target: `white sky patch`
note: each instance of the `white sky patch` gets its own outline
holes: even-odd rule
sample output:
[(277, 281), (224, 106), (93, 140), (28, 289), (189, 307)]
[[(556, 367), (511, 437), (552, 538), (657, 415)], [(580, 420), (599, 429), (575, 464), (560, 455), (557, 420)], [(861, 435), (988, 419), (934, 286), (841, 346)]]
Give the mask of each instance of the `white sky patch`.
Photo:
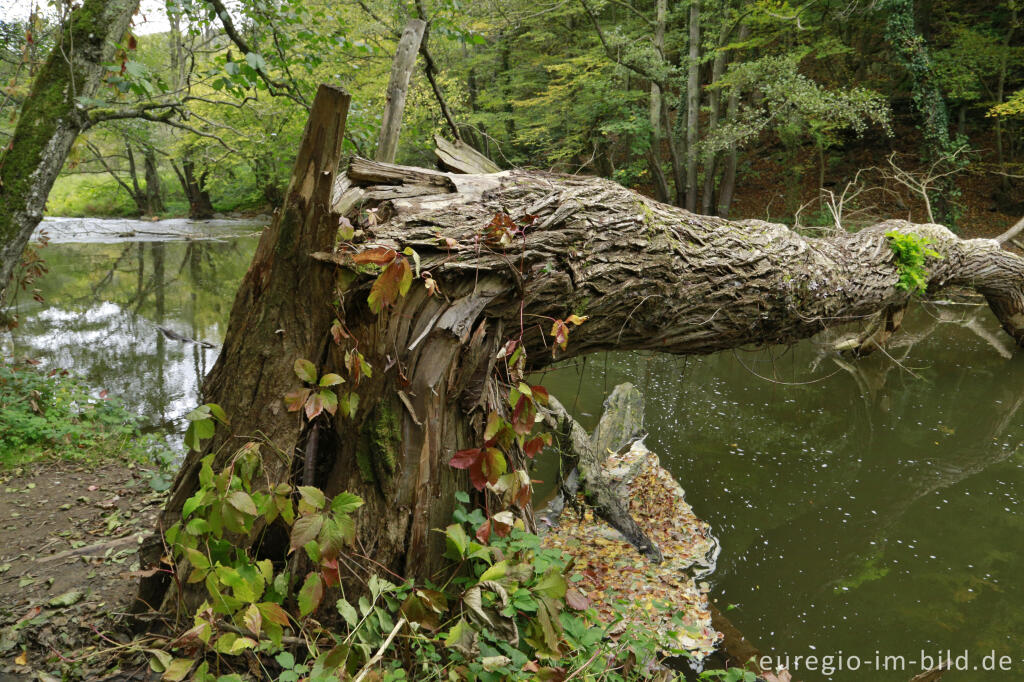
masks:
[[(159, 0), (141, 0), (140, 7), (133, 20), (133, 30), (136, 35), (143, 35), (162, 32), (169, 30), (169, 25), (166, 15), (165, 3)], [(0, 17), (5, 21), (22, 21), (27, 20), (33, 10), (45, 15), (56, 16), (56, 12), (50, 3), (37, 0), (0, 0)]]

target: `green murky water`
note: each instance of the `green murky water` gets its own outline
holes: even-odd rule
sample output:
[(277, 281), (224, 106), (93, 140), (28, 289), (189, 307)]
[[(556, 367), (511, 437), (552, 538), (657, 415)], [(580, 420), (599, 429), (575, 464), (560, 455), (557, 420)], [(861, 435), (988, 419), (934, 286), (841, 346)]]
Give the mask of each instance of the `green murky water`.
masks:
[[(621, 381), (634, 381), (646, 394), (647, 443), (681, 482), (697, 514), (709, 521), (724, 546), (712, 581), (718, 605), (737, 626), (768, 655), (817, 656), (813, 671), (802, 665), (794, 680), (908, 680), (921, 670), (922, 651), (934, 660), (951, 650), (954, 663), (978, 669), (955, 673), (955, 680), (1024, 679), (1024, 408), (1024, 352), (1015, 351), (986, 308), (965, 306), (918, 306), (888, 353), (840, 366), (818, 341), (761, 353), (726, 353), (699, 359), (622, 353), (588, 358), (586, 363), (547, 374), (545, 384), (593, 425), (606, 392)], [(843, 657), (844, 670), (822, 674), (824, 656)], [(992, 661), (1006, 665), (1001, 673), (983, 669)]]
[[(796, 680), (908, 680), (919, 671), (921, 652), (933, 658), (948, 649), (980, 669), (955, 675), (960, 681), (1024, 678), (1024, 439), (1024, 352), (1014, 351), (986, 309), (968, 306), (919, 306), (889, 353), (842, 366), (815, 340), (788, 349), (684, 359), (635, 353), (599, 355), (547, 374), (544, 381), (588, 427), (595, 422), (605, 395), (619, 381), (634, 381), (647, 395), (648, 444), (683, 484), (697, 512), (711, 523), (724, 546), (713, 581), (719, 604), (742, 631), (768, 654), (819, 657), (842, 655), (844, 667), (859, 661), (861, 670), (826, 674), (801, 668)], [(39, 283), (46, 303), (23, 302), (21, 327), (0, 342), (4, 352), (37, 357), (49, 366), (67, 367), (122, 398), (172, 435), (183, 428), (182, 416), (198, 402), (198, 386), (217, 355), (235, 290), (255, 248), (254, 223), (47, 221), (55, 243), (43, 250), (52, 272)], [(1011, 657), (1011, 672), (982, 671), (992, 653)]]

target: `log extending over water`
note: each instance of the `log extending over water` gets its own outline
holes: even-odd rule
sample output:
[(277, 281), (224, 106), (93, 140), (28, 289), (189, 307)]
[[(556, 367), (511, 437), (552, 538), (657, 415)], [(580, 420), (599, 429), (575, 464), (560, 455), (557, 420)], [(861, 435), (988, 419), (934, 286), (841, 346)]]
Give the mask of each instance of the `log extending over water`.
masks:
[[(356, 520), (363, 555), (407, 577), (429, 577), (443, 565), (444, 538), (431, 530), (449, 524), (456, 491), (469, 488), (466, 474), (447, 465), (455, 450), (480, 446), (487, 411), (501, 408), (507, 393), (495, 375), (498, 351), (511, 337), (523, 341), (530, 370), (560, 359), (606, 349), (646, 349), (682, 354), (709, 353), (748, 344), (790, 343), (837, 324), (855, 322), (904, 307), (912, 296), (896, 287), (900, 276), (885, 234), (892, 229), (928, 237), (942, 258), (927, 261), (929, 296), (948, 286), (970, 286), (983, 294), (1004, 328), (1018, 344), (1024, 344), (1024, 261), (992, 240), (961, 240), (943, 226), (890, 221), (856, 233), (811, 240), (775, 224), (700, 216), (659, 203), (606, 180), (522, 171), (461, 175), (355, 159), (335, 181), (338, 145), (347, 98), (320, 92), (284, 206), (264, 235), (234, 304), (223, 351), (204, 386), (204, 400), (221, 404), (231, 421), (207, 446), (221, 464), (243, 440), (257, 436), (265, 443), (264, 469), (268, 484), (308, 479), (332, 495), (347, 489), (365, 498)], [(360, 396), (355, 416), (319, 420), (314, 430), (283, 408), (282, 396), (299, 385), (291, 366), (298, 357), (311, 360), (319, 371), (346, 374), (344, 353), (357, 345), (375, 371), (352, 389)], [(419, 281), (383, 316), (369, 312), (366, 299), (377, 273), (352, 266), (352, 252), (377, 245), (413, 249), (438, 286), (435, 296)], [(191, 454), (177, 477), (161, 521), (165, 528), (179, 518), (182, 503), (196, 490), (199, 454)], [(487, 227), (499, 213), (524, 227), (505, 248), (489, 240)], [(552, 323), (575, 313), (590, 318), (571, 330), (567, 350), (553, 352)], [(337, 225), (343, 214), (359, 227), (353, 242), (335, 247)], [(288, 538), (270, 533), (248, 539), (267, 554)], [(166, 584), (141, 591), (143, 601), (159, 604)], [(337, 344), (329, 331), (336, 317), (348, 335)]]
[[(888, 221), (854, 233), (825, 238), (806, 238), (781, 225), (752, 220), (733, 222), (715, 217), (701, 216), (651, 200), (604, 179), (515, 171), (484, 175), (452, 175), (355, 159), (347, 176), (371, 200), (382, 186), (404, 195), (382, 205), (383, 222), (367, 232), (372, 243), (415, 248), (436, 277), (468, 272), (493, 275), (506, 283), (507, 292), (492, 298), (481, 314), (519, 327), (519, 298), (525, 298), (527, 336), (537, 350), (547, 342), (537, 318), (564, 318), (573, 311), (590, 316), (587, 323), (574, 331), (566, 356), (613, 348), (645, 349), (677, 353), (709, 353), (746, 344), (790, 343), (836, 325), (907, 305), (912, 295), (895, 287), (900, 276), (885, 233), (893, 230), (925, 237), (942, 257), (927, 259), (929, 296), (953, 285), (974, 288), (984, 296), (1007, 333), (1024, 346), (1024, 259), (1001, 249), (997, 240), (963, 240), (941, 225)], [(477, 248), (481, 235), (495, 214), (504, 212), (516, 219), (535, 214), (537, 223), (507, 249)], [(457, 241), (457, 251), (446, 248), (437, 235)], [(546, 364), (546, 352), (532, 355), (532, 364)]]

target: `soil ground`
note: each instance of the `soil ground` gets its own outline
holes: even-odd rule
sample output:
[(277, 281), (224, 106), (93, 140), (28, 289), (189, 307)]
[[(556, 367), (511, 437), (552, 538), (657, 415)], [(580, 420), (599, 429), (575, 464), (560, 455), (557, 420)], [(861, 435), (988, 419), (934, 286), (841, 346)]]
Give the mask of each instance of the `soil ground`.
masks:
[(41, 462), (0, 474), (0, 680), (59, 679), (68, 674), (85, 679), (99, 679), (110, 662), (108, 654), (97, 655), (98, 644), (113, 645), (124, 636), (115, 632), (131, 600), (138, 580), (137, 546), (153, 525), (164, 496), (151, 490), (141, 469), (131, 463), (121, 461), (95, 465), (61, 462)]

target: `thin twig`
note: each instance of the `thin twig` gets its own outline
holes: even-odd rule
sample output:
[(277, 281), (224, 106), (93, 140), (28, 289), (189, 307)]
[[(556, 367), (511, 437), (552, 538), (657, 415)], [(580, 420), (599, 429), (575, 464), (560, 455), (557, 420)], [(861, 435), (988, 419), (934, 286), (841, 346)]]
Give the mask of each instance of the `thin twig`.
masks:
[(391, 643), (398, 632), (406, 624), (406, 617), (401, 617), (376, 653), (363, 667), (355, 677), (353, 682), (361, 682), (370, 671), (381, 659), (384, 653)]

